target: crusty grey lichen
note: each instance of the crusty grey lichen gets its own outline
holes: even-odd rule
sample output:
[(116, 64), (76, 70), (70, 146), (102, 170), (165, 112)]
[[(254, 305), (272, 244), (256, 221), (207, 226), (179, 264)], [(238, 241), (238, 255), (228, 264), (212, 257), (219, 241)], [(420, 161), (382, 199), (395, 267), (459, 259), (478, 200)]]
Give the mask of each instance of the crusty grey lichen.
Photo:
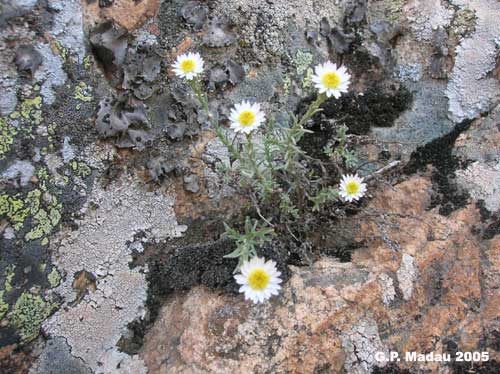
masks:
[(466, 6), (475, 12), (477, 18), (475, 31), (468, 37), (464, 39), (456, 49), (455, 63), (446, 92), (449, 102), (450, 117), (456, 122), (472, 118), (485, 111), (500, 100), (500, 82), (491, 73), (496, 66), (500, 44), (500, 24), (497, 16), (500, 12), (500, 2), (493, 0), (474, 0), (470, 1), (460, 0), (454, 0), (452, 4), (462, 7)]
[(402, 257), (400, 267), (396, 273), (400, 289), (403, 295), (403, 300), (409, 300), (411, 297), (413, 292), (414, 284), (417, 278), (418, 273), (415, 265), (415, 261), (414, 257), (408, 254), (404, 253)]
[(376, 359), (375, 355), (378, 351), (387, 355), (388, 350), (384, 346), (380, 338), (376, 321), (369, 317), (360, 321), (349, 331), (343, 334), (341, 338), (343, 347), (346, 353), (346, 359), (344, 367), (349, 374), (362, 374), (369, 373), (374, 366), (385, 366), (383, 362), (379, 363)]
[[(49, 335), (65, 337), (74, 356), (82, 358), (84, 362), (94, 370), (116, 349), (116, 344), (129, 322), (143, 315), (147, 286), (144, 273), (147, 269), (130, 269), (131, 253), (126, 243), (133, 241), (135, 232), (145, 232), (148, 240), (156, 241), (179, 236), (186, 230), (185, 226), (178, 225), (173, 210), (174, 196), (161, 191), (151, 192), (137, 179), (124, 177), (112, 183), (105, 191), (96, 183), (92, 192), (90, 200), (84, 209), (84, 216), (77, 231), (66, 230), (53, 240), (53, 261), (64, 275), (61, 285), (54, 290), (66, 299), (65, 307), (60, 310), (44, 324), (44, 329)], [(74, 305), (76, 293), (72, 286), (74, 275), (84, 269), (96, 276), (96, 290), (88, 292), (78, 304)]]

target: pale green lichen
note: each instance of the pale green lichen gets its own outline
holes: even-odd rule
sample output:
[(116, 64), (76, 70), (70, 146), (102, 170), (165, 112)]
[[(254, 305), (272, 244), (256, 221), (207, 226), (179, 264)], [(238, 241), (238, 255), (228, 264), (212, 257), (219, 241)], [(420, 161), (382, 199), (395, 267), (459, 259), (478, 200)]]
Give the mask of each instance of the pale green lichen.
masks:
[(302, 76), (308, 69), (312, 63), (313, 61), (313, 56), (311, 53), (305, 52), (299, 50), (297, 53), (295, 58), (293, 62), (298, 76)]
[(403, 8), (406, 3), (406, 0), (392, 0), (388, 2), (387, 3), (387, 8), (386, 15), (389, 21), (395, 22), (399, 20), (403, 13)]
[(306, 72), (306, 74), (302, 82), (302, 85), (303, 89), (309, 89), (313, 87), (313, 83), (312, 78), (314, 74), (314, 72), (312, 68), (308, 68)]
[(53, 122), (54, 123), (50, 123), (47, 127), (47, 132), (48, 134), (47, 139), (49, 143), (48, 148), (51, 151), (55, 150), (54, 149), (54, 142), (56, 139), (56, 134), (58, 126), (57, 123)]
[[(87, 103), (92, 101), (93, 99), (92, 92), (92, 88), (89, 86), (84, 82), (79, 82), (77, 86), (75, 88), (75, 96), (74, 94), (75, 99), (82, 101)], [(79, 109), (79, 105), (77, 105), (77, 109)]]
[(4, 117), (0, 117), (0, 160), (4, 158), (6, 153), (9, 152), (15, 136), (17, 133), (17, 129), (9, 123), (8, 119)]
[(93, 62), (92, 57), (91, 55), (87, 55), (83, 60), (83, 65), (86, 70), (90, 70), (90, 69), (92, 66)]
[(0, 319), (1, 321), (9, 309), (9, 305), (3, 299), (4, 291), (0, 291)]
[(21, 337), (24, 342), (30, 341), (38, 336), (40, 327), (42, 323), (51, 313), (56, 306), (56, 305), (45, 301), (39, 295), (35, 295), (25, 290), (17, 300), (10, 314), (10, 319), (12, 323), (17, 329)]
[(33, 240), (41, 238), (45, 235), (49, 235), (52, 230), (59, 222), (61, 218), (60, 210), (63, 205), (59, 204), (50, 208), (48, 212), (45, 209), (41, 208), (38, 211), (33, 217), (37, 225), (25, 235), (25, 240)]
[(92, 171), (90, 167), (85, 163), (80, 161), (72, 160), (70, 164), (71, 169), (73, 170), (74, 174), (82, 178), (84, 178), (90, 175)]
[(460, 9), (456, 12), (454, 17), (451, 23), (451, 29), (454, 34), (458, 37), (462, 38), (467, 36), (473, 33), (475, 29), (477, 17), (474, 11), (466, 7)]
[(21, 117), (28, 120), (34, 124), (37, 125), (41, 123), (43, 119), (42, 116), (42, 109), (41, 111), (42, 103), (42, 96), (37, 96), (32, 99), (28, 99), (24, 100), (21, 104), (19, 113)]
[[(39, 186), (42, 191), (47, 191), (48, 189), (47, 185), (50, 180), (49, 170), (44, 167), (41, 167), (41, 168), (37, 170), (37, 176), (39, 179)], [(44, 154), (43, 149), (42, 149), (41, 153)]]
[(52, 288), (54, 288), (58, 286), (60, 282), (61, 278), (61, 276), (55, 266), (50, 273), (48, 275), (48, 280), (51, 287)]
[(22, 199), (21, 194), (18, 194), (11, 196), (6, 193), (0, 194), (0, 217), (6, 217), (9, 221), (13, 228), (17, 231), (22, 227), (25, 220), (29, 213), (29, 209), (24, 207), (24, 203)]
[(53, 45), (56, 51), (62, 59), (64, 63), (65, 61), (66, 63), (69, 53), (68, 49), (63, 46), (60, 41), (56, 40), (54, 40), (52, 45)]
[(9, 292), (13, 289), (12, 282), (13, 279), (15, 274), (15, 265), (11, 264), (7, 266), (5, 272), (5, 283), (4, 285), (5, 291)]
[(288, 76), (286, 76), (283, 80), (283, 89), (285, 96), (287, 96), (289, 95), (292, 82), (291, 78)]

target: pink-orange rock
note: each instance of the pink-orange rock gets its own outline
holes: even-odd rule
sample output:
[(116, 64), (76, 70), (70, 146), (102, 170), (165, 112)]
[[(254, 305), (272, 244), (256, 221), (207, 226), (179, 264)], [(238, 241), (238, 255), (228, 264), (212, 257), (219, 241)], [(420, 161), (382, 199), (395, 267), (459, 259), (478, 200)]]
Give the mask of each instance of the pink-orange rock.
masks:
[[(292, 268), (292, 275), (280, 296), (263, 305), (251, 305), (238, 296), (223, 295), (202, 287), (171, 298), (161, 310), (157, 321), (147, 334), (140, 354), (152, 373), (219, 373), (370, 373), (373, 367), (385, 365), (375, 360), (375, 352), (397, 351), (402, 355), (408, 351), (441, 353), (453, 348), (470, 351), (488, 351), (492, 360), (498, 360), (498, 341), (500, 296), (499, 291), (500, 240), (498, 236), (488, 241), (482, 240), (475, 229), (481, 225), (480, 215), (475, 206), (471, 205), (446, 217), (439, 215), (436, 209), (428, 210), (432, 188), (427, 177), (413, 177), (397, 186), (378, 191), (365, 210), (353, 218), (353, 227), (359, 227), (358, 238), (366, 240), (366, 246), (356, 251), (349, 264), (326, 258), (309, 267)], [(396, 365), (404, 369), (443, 373), (450, 372), (444, 363), (401, 362)]]
[(112, 20), (123, 27), (130, 31), (132, 31), (144, 25), (148, 20), (156, 16), (158, 10), (160, 5), (160, 0), (144, 0), (140, 1), (122, 0), (115, 0), (111, 7), (99, 7), (98, 2), (96, 1), (89, 4), (85, 1), (82, 2), (84, 6), (84, 15), (85, 23), (90, 26), (108, 20)]

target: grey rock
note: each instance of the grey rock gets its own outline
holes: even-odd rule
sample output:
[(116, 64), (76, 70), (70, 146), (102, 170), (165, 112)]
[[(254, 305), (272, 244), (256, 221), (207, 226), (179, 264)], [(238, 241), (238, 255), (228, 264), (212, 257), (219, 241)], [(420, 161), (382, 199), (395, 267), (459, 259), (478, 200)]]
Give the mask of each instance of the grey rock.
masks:
[(74, 357), (71, 353), (71, 348), (63, 337), (57, 336), (48, 340), (38, 360), (38, 365), (30, 370), (30, 374), (59, 374), (63, 373), (74, 374), (90, 374), (93, 372), (84, 363), (81, 358)]
[(162, 157), (156, 157), (148, 161), (146, 165), (146, 169), (148, 170), (149, 174), (153, 181), (158, 182), (162, 180), (165, 176), (176, 170), (177, 164)]
[(17, 66), (20, 71), (28, 71), (33, 75), (42, 62), (43, 58), (41, 54), (31, 45), (22, 45), (18, 47), (16, 53), (15, 62)]
[(214, 67), (216, 68), (211, 69), (209, 75), (209, 88), (213, 90), (217, 87), (221, 86), (222, 85), (228, 81), (228, 75), (225, 70), (219, 67)]
[(141, 101), (122, 95), (118, 99), (104, 98), (99, 104), (96, 121), (96, 127), (99, 134), (104, 138), (116, 137), (116, 146), (123, 148), (135, 148), (140, 150), (150, 145), (155, 136), (150, 132), (150, 125), (147, 117), (145, 105)]
[(26, 186), (30, 181), (33, 176), (35, 171), (35, 167), (28, 161), (22, 160), (16, 160), (12, 165), (8, 167), (6, 171), (1, 175), (2, 179), (9, 181), (16, 186)]
[(151, 46), (142, 45), (134, 48), (129, 48), (128, 51), (123, 70), (124, 73), (122, 87), (133, 91), (135, 96), (140, 99), (144, 100), (152, 96), (154, 92), (154, 84), (158, 77), (161, 69), (161, 59)]
[(226, 64), (227, 71), (229, 75), (229, 80), (231, 84), (235, 85), (242, 82), (244, 79), (246, 74), (245, 70), (242, 65), (241, 65), (237, 63), (232, 60), (228, 60), (227, 59)]
[(200, 191), (200, 187), (199, 182), (200, 184), (200, 179), (198, 175), (194, 174), (190, 174), (183, 177), (184, 184), (184, 188), (188, 191), (193, 193), (197, 193)]
[(193, 25), (196, 30), (200, 30), (204, 25), (207, 19), (209, 11), (208, 6), (204, 4), (199, 1), (188, 1), (181, 7), (180, 13), (184, 20), (188, 23)]
[(214, 18), (211, 22), (208, 29), (203, 37), (203, 44), (212, 47), (223, 47), (228, 46), (232, 44), (236, 41), (237, 37), (235, 33), (231, 31), (229, 26), (227, 23), (223, 22), (216, 18)]
[(49, 44), (39, 44), (36, 48), (39, 53), (43, 56), (43, 63), (38, 68), (35, 73), (35, 80), (42, 82), (41, 93), (45, 104), (51, 104), (55, 102), (56, 98), (55, 89), (65, 83), (68, 78), (66, 73), (63, 68), (63, 62), (61, 57), (54, 54)]
[(111, 22), (106, 22), (95, 27), (90, 33), (89, 41), (96, 60), (100, 63), (105, 72), (112, 77), (112, 81), (116, 84), (120, 83), (122, 79), (122, 65), (125, 60), (127, 49), (127, 32), (125, 29), (115, 25)]

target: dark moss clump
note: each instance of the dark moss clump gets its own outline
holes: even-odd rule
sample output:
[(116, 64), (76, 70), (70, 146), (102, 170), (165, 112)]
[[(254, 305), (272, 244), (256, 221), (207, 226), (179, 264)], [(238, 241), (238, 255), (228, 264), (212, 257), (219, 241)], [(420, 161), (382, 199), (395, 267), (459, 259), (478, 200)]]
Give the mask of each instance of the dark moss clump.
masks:
[(426, 145), (417, 148), (412, 154), (409, 162), (404, 169), (404, 173), (408, 175), (412, 174), (418, 171), (424, 171), (428, 165), (433, 165), (435, 169), (431, 178), (437, 192), (433, 197), (430, 205), (430, 209), (440, 205), (439, 213), (443, 215), (448, 215), (455, 210), (463, 207), (467, 205), (469, 195), (467, 192), (459, 190), (454, 182), (454, 171), (465, 166), (458, 157), (454, 156), (452, 152), (455, 142), (459, 135), (470, 127), (472, 120), (466, 120), (457, 125), (452, 132), (434, 140)]
[(496, 235), (500, 234), (500, 217), (497, 216), (495, 220), (486, 228), (483, 234), (483, 239), (488, 240), (492, 239)]
[(479, 210), (481, 218), (481, 222), (485, 225), (482, 225), (483, 229), (474, 228), (474, 233), (481, 236), (485, 240), (489, 240), (500, 233), (500, 214), (496, 213), (493, 214), (487, 209), (483, 200), (479, 200), (476, 204), (476, 206)]
[[(338, 99), (332, 98), (323, 104), (321, 114), (316, 115), (310, 128), (313, 132), (304, 136), (300, 145), (310, 156), (321, 158), (323, 148), (335, 134), (335, 129), (331, 123), (331, 119), (340, 125), (347, 125), (350, 134), (361, 135), (367, 134), (371, 127), (391, 127), (402, 112), (409, 108), (412, 101), (412, 94), (403, 86), (392, 88), (388, 91), (376, 86), (366, 90), (362, 96), (351, 92), (343, 95)], [(311, 96), (300, 102), (297, 112), (301, 116), (315, 97)]]
[[(224, 258), (224, 256), (234, 250), (234, 243), (229, 240), (221, 239), (214, 243), (188, 246), (177, 249), (163, 259), (156, 260), (151, 266), (150, 278), (151, 292), (159, 295), (166, 296), (175, 291), (187, 290), (199, 285), (203, 285), (209, 288), (234, 293), (238, 293), (238, 287), (233, 278), (233, 272), (237, 264), (237, 259)], [(276, 262), (284, 280), (288, 277), (288, 271), (286, 265), (286, 255), (272, 246), (267, 246), (259, 249), (259, 255)]]
[(494, 360), (490, 361), (477, 363), (465, 362), (453, 362), (451, 366), (453, 374), (496, 374), (500, 373), (500, 362)]
[[(187, 291), (194, 287), (202, 285), (208, 288), (236, 294), (239, 288), (233, 277), (233, 272), (237, 264), (237, 260), (223, 257), (234, 250), (235, 244), (231, 240), (220, 239), (207, 244), (194, 244), (174, 248), (167, 243), (164, 248), (155, 246), (153, 252), (161, 254), (157, 256), (152, 256), (148, 259), (149, 265), (148, 284), (149, 282), (147, 305), (149, 312), (148, 320), (140, 320), (130, 323), (128, 327), (128, 334), (122, 337), (118, 343), (121, 350), (130, 354), (136, 354), (142, 346), (144, 336), (148, 328), (155, 320), (161, 306), (168, 297), (177, 292)], [(258, 250), (258, 255), (275, 261), (284, 283), (289, 279), (290, 273), (287, 266), (288, 258), (287, 252), (275, 246), (268, 245)], [(146, 251), (151, 251), (150, 247)], [(136, 263), (141, 263), (137, 259)]]
[(185, 36), (178, 30), (188, 30), (187, 26), (180, 15), (180, 11), (185, 2), (177, 0), (168, 0), (162, 2), (159, 9), (157, 18), (161, 36), (166, 47), (170, 48), (178, 44), (178, 42)]
[(398, 365), (392, 364), (390, 364), (384, 367), (375, 367), (372, 372), (372, 374), (412, 374), (412, 372), (406, 369), (402, 369), (397, 366)]
[[(363, 95), (357, 95), (351, 92), (343, 95), (338, 99), (333, 98), (322, 105), (323, 112), (315, 117), (309, 129), (314, 132), (305, 135), (299, 145), (311, 156), (318, 158), (324, 157), (322, 149), (335, 135), (335, 129), (329, 120), (335, 120), (338, 125), (347, 125), (350, 134), (361, 135), (367, 134), (371, 127), (391, 127), (402, 112), (409, 108), (412, 101), (412, 93), (402, 86), (396, 89), (395, 86), (388, 92), (378, 87), (368, 88)], [(297, 111), (300, 116), (314, 99), (311, 95), (300, 103)]]
[(338, 99), (329, 99), (322, 107), (323, 111), (322, 114), (328, 119), (333, 119), (348, 126), (350, 134), (362, 135), (368, 133), (371, 127), (389, 127), (393, 126), (394, 122), (404, 110), (408, 109), (412, 100), (412, 94), (405, 87), (401, 86), (398, 88), (392, 87), (389, 92), (383, 90), (379, 87), (368, 88), (362, 95), (351, 92), (342, 96)]

